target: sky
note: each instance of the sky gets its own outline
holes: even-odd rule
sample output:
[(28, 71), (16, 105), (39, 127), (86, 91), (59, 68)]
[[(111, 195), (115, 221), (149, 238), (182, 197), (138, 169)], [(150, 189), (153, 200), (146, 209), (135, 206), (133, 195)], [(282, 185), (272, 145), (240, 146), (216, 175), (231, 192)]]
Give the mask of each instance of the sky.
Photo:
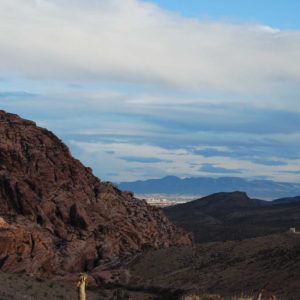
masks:
[(253, 179), (259, 178), (287, 182), (300, 182), (300, 21), (299, 16), (300, 2), (295, 0), (278, 1), (234, 0), (189, 1), (171, 0), (144, 1), (136, 0), (0, 0), (0, 108), (35, 121), (38, 125), (54, 132), (69, 146), (73, 155), (91, 168), (102, 180), (115, 182), (141, 180), (172, 175), (181, 177), (204, 176), (214, 177), (235, 176)]

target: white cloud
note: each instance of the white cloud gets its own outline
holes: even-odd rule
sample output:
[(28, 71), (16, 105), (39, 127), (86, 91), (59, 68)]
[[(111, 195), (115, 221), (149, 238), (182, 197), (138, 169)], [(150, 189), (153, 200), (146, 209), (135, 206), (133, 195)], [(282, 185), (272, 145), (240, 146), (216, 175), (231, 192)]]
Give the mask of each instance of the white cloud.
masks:
[(129, 82), (175, 86), (180, 88), (197, 89), (203, 88), (252, 93), (276, 91), (289, 83), (300, 83), (300, 70), (297, 63), (300, 59), (300, 31), (283, 31), (260, 25), (236, 25), (220, 22), (202, 22), (196, 19), (189, 19), (160, 9), (155, 5), (134, 0), (0, 0), (0, 72), (12, 74), (28, 78), (66, 80), (101, 80), (121, 82)]
[[(190, 153), (183, 149), (167, 150), (161, 147), (144, 144), (139, 145), (126, 143), (79, 142), (72, 140), (69, 143), (71, 147), (80, 150), (77, 154), (82, 162), (93, 167), (95, 174), (106, 179), (111, 177), (107, 175), (107, 171), (118, 174), (110, 179), (117, 181), (130, 181), (153, 178), (159, 178), (165, 175), (190, 176), (212, 176), (211, 172), (199, 171), (202, 164), (210, 164), (218, 168), (224, 168), (227, 170), (241, 170), (240, 176), (245, 177), (266, 176), (281, 181), (296, 182), (300, 175), (299, 174), (283, 173), (284, 171), (299, 170), (300, 164), (300, 160), (286, 161), (289, 162), (289, 166), (271, 166), (261, 165), (245, 160), (241, 160), (237, 158), (213, 157), (208, 158)], [(121, 159), (119, 159), (124, 156), (145, 157), (152, 157), (161, 159), (161, 162), (153, 164), (145, 164), (131, 161), (127, 162)], [(222, 172), (218, 173), (217, 170), (213, 175), (224, 176)], [(228, 174), (232, 176), (238, 176), (233, 172)], [(218, 149), (227, 149), (223, 147)], [(108, 154), (111, 150), (112, 154)]]
[[(298, 62), (300, 58), (300, 31), (282, 31), (267, 26), (250, 24), (239, 25), (186, 18), (159, 8), (153, 4), (135, 0), (0, 0), (0, 77), (13, 78), (11, 82), (1, 82), (0, 107), (36, 121), (68, 140), (75, 139), (71, 146), (82, 161), (93, 167), (100, 178), (106, 178), (110, 172), (114, 180), (132, 180), (174, 174), (180, 176), (196, 176), (200, 174), (197, 166), (206, 163), (222, 168), (243, 170), (241, 176), (272, 176), (279, 180), (297, 181), (300, 174), (285, 172), (299, 170), (299, 113), (300, 77)], [(192, 149), (199, 146), (204, 149), (213, 147), (230, 151), (237, 150), (237, 155), (233, 157), (206, 157), (193, 154)], [(119, 158), (127, 156), (154, 157), (163, 160), (153, 165), (125, 161)], [(266, 165), (255, 163), (255, 159), (280, 160), (288, 165)], [(18, 89), (30, 92), (27, 97), (20, 93), (8, 93)], [(151, 88), (154, 86), (173, 87), (175, 91)], [(243, 152), (245, 148), (251, 154), (245, 158)], [(125, 81), (134, 85), (121, 85)], [(177, 87), (185, 91), (178, 93)], [(191, 163), (198, 164), (192, 169)]]
[[(169, 174), (188, 176), (211, 175), (199, 171), (200, 164), (211, 164), (219, 168), (242, 170), (240, 176), (246, 177), (257, 176), (269, 176), (282, 181), (299, 181), (300, 174), (285, 172), (300, 170), (300, 136), (299, 115), (283, 111), (271, 110), (267, 107), (257, 107), (257, 103), (247, 104), (217, 101), (212, 104), (207, 100), (199, 101), (190, 98), (186, 104), (185, 99), (177, 98), (173, 104), (169, 97), (124, 93), (117, 91), (103, 90), (85, 91), (80, 90), (75, 92), (62, 91), (42, 96), (38, 95), (24, 97), (23, 93), (3, 93), (4, 99), (0, 97), (1, 107), (8, 111), (20, 114), (23, 117), (37, 121), (38, 125), (46, 127), (54, 132), (64, 141), (68, 143), (74, 156), (93, 168), (96, 174), (105, 180), (124, 181), (160, 177)], [(155, 158), (162, 161), (153, 164), (122, 160), (120, 157), (132, 157)], [(213, 153), (222, 152), (218, 155), (204, 155), (206, 149), (214, 149)], [(196, 151), (204, 149), (204, 154)]]

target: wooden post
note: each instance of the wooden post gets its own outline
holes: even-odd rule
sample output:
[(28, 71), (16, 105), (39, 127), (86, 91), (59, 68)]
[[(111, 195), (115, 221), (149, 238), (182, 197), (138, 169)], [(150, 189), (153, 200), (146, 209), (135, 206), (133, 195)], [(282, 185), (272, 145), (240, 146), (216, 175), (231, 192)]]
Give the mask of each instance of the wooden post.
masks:
[(77, 283), (78, 296), (78, 300), (86, 300), (85, 285), (86, 285), (87, 277), (88, 277), (87, 274), (84, 273), (80, 273), (79, 280)]

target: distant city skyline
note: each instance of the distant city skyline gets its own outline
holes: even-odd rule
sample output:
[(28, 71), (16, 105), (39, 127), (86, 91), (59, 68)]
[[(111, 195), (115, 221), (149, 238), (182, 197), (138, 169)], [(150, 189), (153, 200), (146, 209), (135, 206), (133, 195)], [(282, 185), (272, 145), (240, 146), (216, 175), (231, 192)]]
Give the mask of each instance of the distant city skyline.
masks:
[(69, 146), (73, 155), (91, 168), (101, 179), (115, 182), (140, 180), (175, 175), (179, 177), (206, 176), (212, 177), (231, 176), (250, 178), (263, 178), (286, 182), (300, 182), (300, 68), (300, 22), (299, 18), (300, 2), (296, 1), (219, 0), (203, 1), (156, 0), (150, 1), (120, 0), (4, 0), (0, 4), (0, 109), (19, 114), (54, 132)]

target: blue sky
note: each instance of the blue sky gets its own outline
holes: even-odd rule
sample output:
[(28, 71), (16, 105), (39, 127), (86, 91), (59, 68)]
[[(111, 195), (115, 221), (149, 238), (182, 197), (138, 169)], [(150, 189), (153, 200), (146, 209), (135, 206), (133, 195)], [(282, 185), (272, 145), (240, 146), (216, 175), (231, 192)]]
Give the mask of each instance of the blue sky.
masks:
[(187, 17), (193, 17), (201, 19), (220, 20), (226, 20), (230, 22), (247, 23), (245, 22), (264, 24), (272, 27), (286, 30), (291, 29), (299, 29), (300, 27), (299, 13), (300, 9), (300, 2), (296, 0), (288, 0), (284, 1), (280, 0), (265, 0), (261, 1), (257, 0), (214, 0), (210, 1), (202, 0), (191, 0), (187, 1), (181, 0), (157, 0), (155, 1), (145, 1), (155, 3), (164, 9), (173, 11)]
[(69, 146), (74, 156), (93, 169), (101, 179), (117, 182), (161, 177), (167, 175), (176, 175), (181, 177), (200, 176), (237, 176), (249, 178), (267, 178), (281, 181), (300, 182), (300, 67), (300, 22), (298, 16), (300, 5), (299, 1), (148, 1), (126, 0), (4, 0), (0, 4), (0, 109), (19, 114), (54, 132)]

